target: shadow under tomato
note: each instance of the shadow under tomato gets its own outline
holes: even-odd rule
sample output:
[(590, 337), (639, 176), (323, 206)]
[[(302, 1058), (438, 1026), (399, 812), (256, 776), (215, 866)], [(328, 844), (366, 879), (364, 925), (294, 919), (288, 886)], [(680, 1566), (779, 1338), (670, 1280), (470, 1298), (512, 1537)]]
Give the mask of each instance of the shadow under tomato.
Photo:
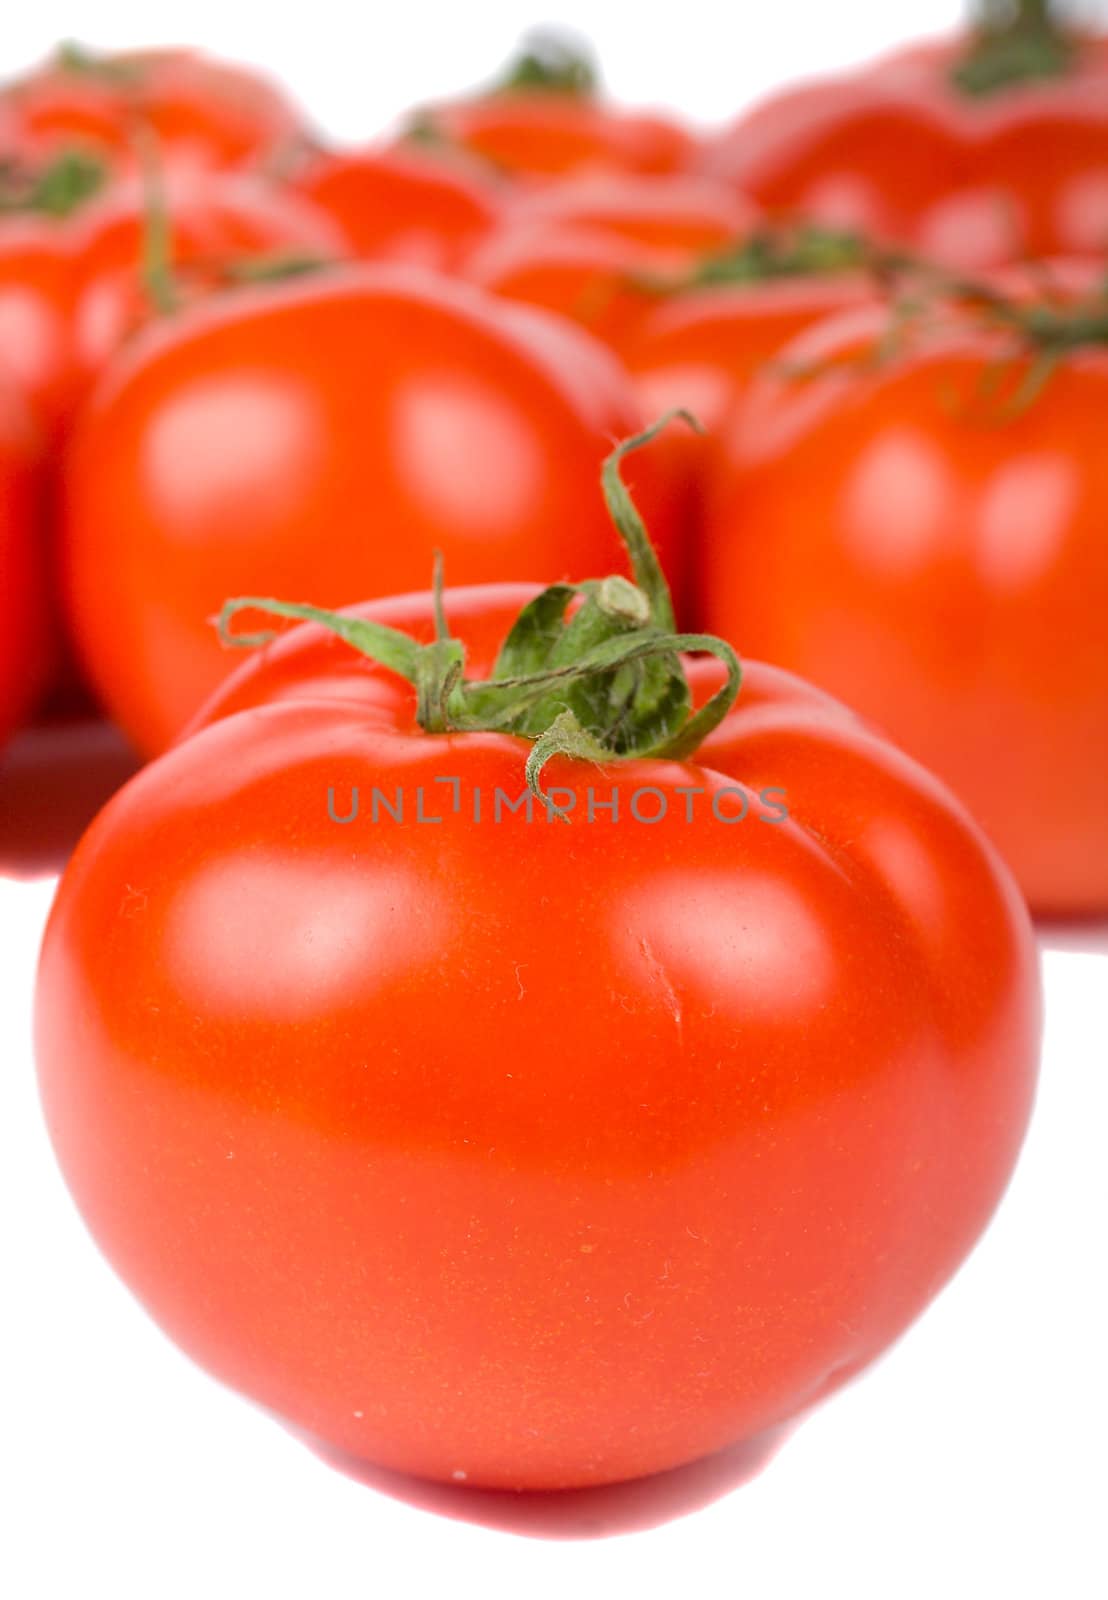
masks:
[(1108, 917), (1103, 914), (1095, 914), (1081, 918), (1035, 918), (1035, 934), (1042, 949), (1108, 955)]
[(102, 720), (49, 720), (28, 728), (13, 738), (0, 757), (0, 876), (28, 879), (57, 873), (64, 864), (86, 827), (110, 796), (137, 770), (140, 762), (117, 729)]
[(551, 1540), (579, 1540), (603, 1538), (648, 1529), (697, 1511), (757, 1476), (777, 1452), (793, 1426), (786, 1424), (686, 1465), (638, 1479), (593, 1487), (552, 1491), (518, 1491), (483, 1489), (422, 1479), (350, 1457), (304, 1435), (297, 1436), (327, 1464), (364, 1485), (423, 1510), (526, 1537)]

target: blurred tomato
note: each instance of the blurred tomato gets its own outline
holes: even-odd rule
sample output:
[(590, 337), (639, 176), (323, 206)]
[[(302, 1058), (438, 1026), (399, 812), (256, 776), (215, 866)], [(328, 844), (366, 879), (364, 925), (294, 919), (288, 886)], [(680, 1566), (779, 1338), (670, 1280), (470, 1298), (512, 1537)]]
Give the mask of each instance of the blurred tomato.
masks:
[(52, 657), (52, 632), (48, 592), (47, 559), (39, 525), (40, 443), (31, 417), (17, 392), (0, 382), (0, 741), (6, 738), (32, 709), (45, 684)]
[(307, 200), (245, 174), (203, 175), (177, 171), (153, 189), (138, 178), (116, 186), (106, 198), (82, 214), (75, 231), (74, 353), (83, 385), (87, 385), (128, 336), (153, 317), (171, 312), (183, 303), (270, 272), (278, 275), (334, 261), (347, 251), (340, 230)]
[(501, 207), (492, 187), (457, 163), (453, 167), (412, 147), (320, 155), (292, 178), (292, 186), (335, 222), (350, 253), (360, 258), (403, 260), (443, 270), (453, 270), (497, 222)]
[(1078, 913), (1108, 908), (1108, 515), (1108, 464), (1102, 425), (1108, 410), (1108, 303), (1097, 306), (1017, 308), (1040, 338), (1036, 357), (1014, 321), (1006, 331), (993, 315), (952, 313), (928, 331), (901, 327), (890, 345), (887, 319), (871, 310), (832, 318), (786, 348), (785, 358), (809, 377), (763, 372), (730, 429), (702, 555), (701, 625), (743, 640), (748, 650), (812, 678), (871, 717), (909, 751), (950, 783), (1005, 853), (1033, 907), (1043, 912)]
[(304, 138), (301, 116), (281, 92), (253, 70), (210, 59), (200, 53), (178, 49), (99, 55), (71, 45), (62, 47), (48, 62), (6, 86), (0, 99), (0, 154), (40, 158), (60, 149), (85, 148), (129, 164), (136, 158), (136, 138), (144, 133), (156, 139), (164, 162), (227, 166), (258, 160)]
[(465, 150), (487, 162), (502, 177), (536, 182), (576, 174), (603, 172), (672, 173), (686, 167), (695, 146), (691, 134), (666, 115), (623, 110), (600, 96), (594, 67), (580, 52), (554, 35), (533, 37), (530, 45), (491, 89), (467, 97), (432, 105), (417, 112), (410, 132), (428, 144), (448, 151)]
[(53, 431), (71, 408), (76, 385), (76, 368), (72, 337), (74, 290), (73, 234), (61, 221), (37, 215), (0, 217), (0, 348), (4, 382), (16, 386), (48, 431)]
[[(92, 680), (124, 728), (147, 751), (166, 745), (232, 665), (209, 622), (226, 597), (243, 593), (268, 593), (330, 605), (427, 585), (435, 550), (442, 550), (450, 580), (481, 583), (512, 570), (538, 579), (577, 578), (610, 568), (618, 553), (598, 486), (598, 466), (613, 438), (635, 430), (641, 420), (627, 378), (607, 351), (569, 323), (408, 267), (347, 267), (320, 281), (250, 290), (163, 322), (135, 344), (107, 375), (80, 418), (67, 468), (66, 571), (73, 629)], [(667, 559), (679, 566), (671, 535)]]
[(661, 298), (635, 325), (620, 351), (638, 390), (644, 415), (654, 417), (678, 407), (693, 413), (703, 430), (702, 435), (671, 428), (655, 446), (654, 469), (690, 538), (699, 545), (704, 508), (704, 486), (710, 478), (725, 426), (754, 378), (777, 359), (783, 347), (802, 330), (838, 310), (874, 301), (880, 295), (874, 278), (860, 271), (844, 270), (719, 284)]
[(670, 281), (685, 277), (700, 256), (734, 245), (755, 227), (757, 211), (721, 185), (688, 176), (646, 178), (618, 174), (575, 179), (523, 196), (511, 206), (503, 224), (470, 259), (466, 271), (473, 280), (505, 296), (561, 312), (620, 349)]
[(516, 198), (511, 206), (510, 221), (517, 227), (579, 227), (597, 230), (652, 248), (683, 252), (693, 256), (730, 245), (750, 231), (760, 215), (756, 207), (722, 184), (690, 175), (648, 177), (624, 174), (578, 177)]
[(1078, 38), (1054, 75), (1004, 78), (1002, 56), (996, 80), (971, 92), (962, 85), (981, 55), (971, 43), (916, 50), (843, 77), (807, 84), (773, 95), (704, 150), (704, 170), (728, 179), (775, 214), (796, 215), (905, 242), (954, 265), (979, 269), (1019, 257), (1108, 249), (1108, 82), (1103, 45)]
[(583, 227), (508, 227), (494, 234), (468, 261), (464, 274), (475, 283), (509, 299), (557, 312), (585, 327), (612, 348), (620, 350), (655, 303), (658, 293), (651, 285), (668, 281), (677, 267), (672, 253), (638, 244), (621, 235)]
[(171, 303), (231, 282), (238, 272), (300, 258), (330, 258), (344, 253), (344, 242), (337, 228), (307, 201), (240, 174), (201, 175), (177, 169), (155, 184), (137, 177), (116, 182), (66, 216), (45, 215), (38, 211), (10, 213), (0, 218), (0, 342), (6, 375), (23, 391), (51, 436), (63, 431), (86, 388), (129, 333)]

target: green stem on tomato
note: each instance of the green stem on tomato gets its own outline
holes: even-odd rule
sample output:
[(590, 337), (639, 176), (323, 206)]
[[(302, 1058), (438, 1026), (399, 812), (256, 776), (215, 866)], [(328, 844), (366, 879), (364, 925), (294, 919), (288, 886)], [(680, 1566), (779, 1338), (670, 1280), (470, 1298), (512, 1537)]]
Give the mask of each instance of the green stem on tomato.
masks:
[(595, 65), (586, 52), (559, 33), (547, 30), (535, 30), (527, 35), (519, 53), (494, 84), (491, 93), (498, 94), (522, 92), (567, 94), (582, 98), (592, 97), (598, 90), (598, 76)]
[(36, 169), (25, 169), (16, 162), (0, 162), (0, 213), (30, 213), (63, 219), (79, 209), (103, 187), (107, 177), (107, 169), (101, 161), (79, 149), (63, 149), (45, 165)]
[[(370, 659), (401, 676), (415, 687), (417, 723), (428, 733), (500, 731), (532, 740), (525, 774), (530, 788), (549, 805), (541, 786), (542, 768), (557, 754), (600, 762), (649, 757), (686, 760), (731, 709), (741, 685), (741, 665), (732, 647), (714, 635), (677, 633), (668, 586), (647, 532), (620, 473), (625, 455), (649, 443), (675, 417), (697, 426), (686, 412), (671, 412), (647, 430), (615, 446), (602, 467), (602, 486), (610, 514), (628, 553), (633, 576), (549, 585), (515, 619), (488, 678), (467, 678), (464, 645), (450, 635), (442, 593), (442, 562), (435, 556), (435, 640), (426, 646), (392, 627), (305, 604), (253, 597), (227, 600), (216, 623), (224, 644), (250, 647), (270, 643), (275, 633), (235, 634), (230, 625), (239, 612), (255, 610), (280, 618), (318, 622)], [(725, 667), (724, 683), (701, 708), (694, 709), (681, 652), (714, 654)]]
[(60, 43), (54, 51), (53, 62), (57, 70), (74, 76), (99, 80), (106, 85), (122, 90), (132, 89), (141, 83), (144, 73), (141, 61), (95, 51), (75, 40), (67, 40)]
[(976, 0), (970, 46), (952, 68), (951, 79), (958, 91), (971, 96), (985, 96), (1017, 84), (1063, 76), (1073, 70), (1078, 53), (1075, 39), (1063, 24), (1050, 0)]
[(166, 195), (158, 140), (152, 129), (142, 124), (135, 130), (135, 140), (142, 172), (143, 214), (142, 258), (142, 282), (151, 305), (160, 315), (170, 315), (178, 309), (180, 299), (173, 269), (173, 242), (172, 221)]

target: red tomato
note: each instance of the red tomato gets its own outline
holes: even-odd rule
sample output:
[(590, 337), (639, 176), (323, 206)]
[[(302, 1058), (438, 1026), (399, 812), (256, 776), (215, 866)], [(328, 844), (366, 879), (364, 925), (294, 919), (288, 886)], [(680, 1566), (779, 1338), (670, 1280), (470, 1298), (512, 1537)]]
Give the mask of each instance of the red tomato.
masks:
[(661, 300), (624, 349), (624, 357), (639, 385), (649, 414), (659, 414), (678, 405), (691, 408), (712, 433), (721, 427), (749, 383), (791, 337), (834, 311), (872, 301), (877, 297), (873, 280), (862, 273), (800, 276), (700, 289)]
[(756, 221), (755, 209), (717, 185), (689, 177), (659, 178), (617, 175), (573, 180), (525, 196), (511, 207), (503, 225), (469, 260), (465, 275), (498, 293), (568, 315), (617, 348), (621, 348), (659, 297), (657, 288), (687, 272), (701, 256), (735, 244), (751, 231)]
[(1062, 77), (1009, 86), (984, 95), (961, 94), (952, 83), (949, 58), (940, 53), (795, 88), (773, 97), (738, 122), (704, 154), (705, 170), (728, 179), (775, 214), (802, 215), (831, 225), (857, 227), (872, 236), (901, 240), (954, 265), (979, 269), (1023, 256), (1108, 249), (1108, 82), (1099, 50)]
[[(228, 174), (216, 177), (179, 173), (168, 176), (158, 203), (165, 207), (168, 292), (172, 302), (192, 300), (235, 282), (235, 274), (291, 261), (323, 262), (340, 258), (347, 250), (341, 232), (330, 219), (304, 199), (244, 175)], [(152, 198), (141, 181), (116, 185), (109, 196), (82, 212), (75, 225), (75, 295), (73, 319), (74, 353), (83, 388), (87, 386), (129, 335), (160, 312), (143, 272)]]
[(443, 551), (449, 577), (482, 582), (514, 568), (543, 578), (573, 577), (611, 563), (612, 535), (596, 485), (597, 466), (612, 438), (631, 431), (640, 420), (628, 381), (607, 351), (570, 324), (409, 268), (351, 267), (322, 281), (241, 293), (163, 324), (115, 365), (82, 414), (66, 469), (67, 507), (64, 555), (72, 624), (81, 655), (104, 701), (143, 750), (164, 747), (230, 668), (208, 621), (226, 596), (249, 589), (337, 604), (357, 593), (403, 591), (428, 578), (435, 549)]
[(1108, 468), (1101, 421), (1108, 412), (1108, 353), (1094, 345), (1060, 357), (1039, 394), (1020, 396), (1030, 365), (1012, 339), (963, 316), (932, 337), (902, 333), (899, 347), (867, 367), (847, 358), (866, 351), (887, 330), (867, 312), (829, 321), (785, 349), (786, 359), (817, 371), (807, 382), (767, 372), (758, 382), (732, 428), (704, 540), (701, 624), (745, 638), (751, 648), (841, 694), (952, 785), (1001, 848), (1036, 910), (1070, 914), (1108, 908), (1108, 547)]
[(4, 379), (18, 389), (47, 432), (53, 432), (73, 406), (78, 380), (72, 338), (74, 286), (73, 236), (68, 224), (55, 219), (31, 215), (0, 218), (0, 339)]
[(666, 486), (667, 499), (681, 507), (681, 518), (687, 530), (699, 529), (703, 516), (703, 485), (709, 478), (725, 425), (754, 378), (797, 333), (836, 310), (873, 301), (878, 293), (871, 277), (854, 271), (837, 274), (814, 274), (706, 288), (666, 297), (638, 320), (622, 344), (621, 353), (637, 387), (645, 416), (658, 416), (678, 406), (694, 414), (704, 431), (700, 436), (674, 431), (658, 441), (655, 471)]
[(6, 738), (32, 709), (45, 683), (53, 652), (45, 552), (39, 520), (40, 444), (30, 417), (19, 397), (10, 387), (0, 384), (0, 743)]
[(442, 153), (466, 152), (482, 160), (502, 176), (532, 184), (584, 173), (673, 173), (686, 167), (695, 144), (691, 135), (668, 116), (623, 110), (600, 96), (594, 64), (558, 35), (538, 34), (526, 41), (523, 52), (492, 87), (475, 95), (425, 107), (413, 118), (412, 133)]
[[(741, 702), (692, 759), (551, 763), (561, 805), (577, 801), (569, 827), (493, 807), (494, 792), (520, 797), (527, 741), (498, 732), (424, 734), (412, 691), (318, 628), (300, 628), (233, 680), (200, 727), (115, 796), (83, 841), (63, 881), (45, 940), (37, 998), (37, 1046), (46, 1115), (62, 1168), (99, 1245), (160, 1324), (209, 1370), (330, 1449), (434, 1478), (484, 1487), (550, 1489), (616, 1481), (673, 1467), (778, 1424), (845, 1382), (905, 1329), (966, 1255), (1003, 1190), (1027, 1117), (1037, 1054), (1038, 1008), (1034, 942), (1013, 884), (968, 818), (932, 778), (817, 691), (770, 667), (749, 666)], [(448, 592), (446, 616), (483, 677), (528, 587)], [(432, 638), (430, 599), (411, 596), (357, 609), (356, 615)], [(788, 818), (770, 826), (758, 810), (769, 787), (787, 795)], [(368, 815), (373, 789), (406, 809), (401, 823)], [(590, 790), (624, 809), (587, 817)], [(357, 785), (366, 813), (341, 826)], [(416, 825), (419, 788), (438, 826)], [(701, 699), (719, 677), (692, 670)]]
[(500, 215), (500, 205), (491, 187), (458, 167), (453, 169), (413, 148), (323, 155), (292, 179), (295, 189), (334, 220), (341, 231), (349, 252), (360, 258), (402, 260), (451, 271), (490, 230)]
[(680, 267), (672, 252), (653, 249), (619, 235), (584, 227), (507, 227), (496, 233), (467, 260), (464, 274), (469, 280), (508, 299), (554, 311), (575, 321), (616, 351), (621, 350), (657, 301), (657, 294), (650, 284), (668, 281)]
[(163, 161), (228, 166), (255, 160), (303, 138), (303, 121), (283, 93), (250, 69), (216, 61), (194, 52), (178, 49), (99, 56), (69, 46), (37, 70), (8, 85), (0, 102), (0, 134), (9, 153), (38, 157), (63, 148), (86, 147), (127, 163), (135, 158), (136, 129), (146, 129), (156, 137)]
[(175, 297), (191, 297), (225, 283), (233, 272), (259, 260), (285, 257), (334, 258), (344, 253), (345, 243), (335, 225), (306, 201), (244, 176), (223, 174), (203, 177), (176, 169), (163, 180), (157, 197), (138, 179), (116, 183), (68, 217), (17, 214), (0, 220), (0, 336), (6, 371), (27, 396), (50, 434), (63, 430), (89, 384), (127, 335), (157, 312), (142, 273), (155, 199), (167, 217), (166, 251)]
[(694, 146), (690, 135), (669, 118), (658, 114), (618, 111), (608, 105), (574, 95), (520, 92), (432, 106), (424, 115), (437, 140), (465, 149), (488, 162), (503, 175), (514, 178), (549, 179), (579, 173), (616, 171), (664, 174), (681, 170)]
[(649, 177), (617, 174), (572, 179), (519, 197), (511, 206), (510, 221), (520, 227), (581, 227), (601, 231), (649, 247), (695, 256), (732, 245), (751, 231), (759, 216), (757, 208), (719, 183), (689, 175)]

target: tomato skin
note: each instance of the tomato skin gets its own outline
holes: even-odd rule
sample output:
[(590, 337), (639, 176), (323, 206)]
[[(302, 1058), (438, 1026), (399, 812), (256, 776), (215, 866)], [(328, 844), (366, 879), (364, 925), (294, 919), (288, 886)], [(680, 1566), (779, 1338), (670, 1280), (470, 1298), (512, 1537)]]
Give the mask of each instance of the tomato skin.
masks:
[(712, 434), (720, 430), (749, 384), (790, 339), (810, 325), (839, 310), (874, 302), (878, 297), (871, 279), (863, 273), (845, 273), (838, 275), (812, 275), (701, 289), (662, 300), (623, 349), (623, 357), (645, 396), (650, 415), (680, 404), (689, 406)]
[[(972, 326), (906, 350), (867, 376), (843, 369), (802, 384), (766, 374), (730, 429), (707, 520), (700, 624), (747, 639), (751, 648), (841, 695), (951, 784), (1004, 854), (1034, 909), (1046, 913), (1087, 913), (1108, 907), (1108, 658), (1103, 621), (1108, 601), (1108, 556), (1102, 534), (1108, 510), (1108, 476), (1099, 421), (1108, 405), (1108, 356), (1092, 348), (1061, 363), (1036, 399), (1008, 417), (987, 397), (998, 343)], [(786, 358), (817, 364), (864, 345), (880, 328), (851, 313), (817, 328), (786, 349)], [(1016, 362), (1001, 393), (1011, 396), (1026, 363)]]
[(464, 277), (492, 293), (566, 316), (619, 352), (654, 306), (656, 296), (640, 284), (647, 273), (659, 280), (672, 274), (675, 264), (672, 252), (655, 250), (621, 236), (582, 226), (547, 227), (539, 226), (508, 226), (494, 234), (467, 260)]
[(402, 260), (447, 271), (453, 270), (495, 225), (502, 207), (492, 187), (466, 171), (408, 149), (395, 148), (338, 153), (318, 157), (292, 179), (292, 187), (333, 219), (341, 231), (348, 251), (365, 260)]
[(686, 176), (644, 178), (619, 174), (572, 179), (521, 197), (508, 210), (503, 223), (469, 259), (465, 276), (500, 294), (567, 315), (619, 351), (658, 301), (658, 292), (645, 286), (648, 279), (663, 285), (688, 273), (702, 257), (734, 245), (748, 235), (758, 221), (757, 209), (717, 184)]
[(1013, 88), (977, 99), (955, 95), (939, 68), (882, 66), (788, 90), (757, 107), (707, 148), (701, 163), (713, 176), (726, 178), (775, 214), (801, 215), (836, 226), (855, 226), (875, 237), (901, 241), (959, 268), (984, 269), (1023, 257), (1103, 250), (1108, 244), (1108, 78), (1096, 58), (1087, 69), (1064, 79)]
[(518, 226), (535, 228), (580, 227), (608, 233), (646, 247), (681, 252), (692, 257), (735, 244), (750, 232), (761, 216), (755, 206), (720, 183), (690, 175), (644, 177), (630, 174), (603, 174), (578, 177), (518, 197), (510, 207), (510, 221)]
[[(794, 277), (702, 289), (663, 298), (637, 319), (621, 342), (620, 353), (638, 391), (643, 414), (655, 418), (678, 406), (694, 414), (703, 433), (671, 429), (657, 441), (653, 453), (659, 493), (681, 522), (692, 545), (699, 551), (704, 542), (704, 501), (727, 424), (752, 382), (797, 334), (836, 311), (877, 301), (874, 282), (865, 274), (845, 273)], [(690, 586), (699, 587), (699, 556)]]
[[(170, 265), (176, 298), (188, 301), (226, 286), (223, 271), (254, 261), (294, 254), (329, 261), (341, 259), (347, 249), (340, 230), (308, 201), (245, 175), (174, 173), (163, 185), (168, 222)], [(140, 180), (118, 183), (104, 200), (89, 207), (75, 222), (73, 336), (75, 357), (83, 393), (129, 336), (158, 315), (142, 277), (148, 201)]]
[(0, 745), (20, 724), (44, 689), (53, 654), (53, 635), (44, 547), (40, 523), (41, 467), (41, 440), (18, 393), (0, 385)]
[(74, 405), (79, 383), (73, 346), (74, 288), (73, 234), (69, 228), (42, 217), (6, 217), (0, 227), (0, 342), (4, 352), (4, 379), (18, 389), (46, 432), (53, 434)]
[[(100, 1246), (164, 1328), (212, 1372), (330, 1447), (398, 1469), (478, 1486), (538, 1489), (610, 1482), (675, 1466), (795, 1415), (867, 1362), (921, 1310), (972, 1244), (1006, 1181), (1028, 1113), (1039, 1033), (1036, 959), (1026, 915), (1009, 878), (968, 818), (937, 783), (830, 700), (778, 670), (750, 664), (742, 701), (695, 762), (552, 767), (551, 785), (657, 787), (783, 784), (792, 814), (784, 825), (685, 823), (679, 802), (657, 826), (567, 825), (507, 816), (491, 827), (452, 813), (440, 777), (519, 794), (526, 745), (500, 734), (430, 737), (413, 730), (412, 694), (313, 629), (296, 629), (249, 666), (208, 709), (202, 726), (118, 793), (81, 844), (63, 880), (44, 943), (37, 998), (37, 1050), (46, 1117), (65, 1176)], [(330, 821), (324, 797), (359, 785), (443, 795), (434, 828)], [(447, 613), (477, 669), (486, 668), (521, 594), (493, 588), (447, 595)], [(364, 607), (363, 614), (431, 636), (426, 595)]]
[(695, 147), (692, 135), (670, 118), (658, 114), (620, 111), (602, 101), (575, 94), (519, 91), (459, 100), (430, 107), (426, 115), (438, 139), (483, 159), (508, 178), (539, 183), (576, 174), (615, 172), (666, 174), (683, 170)]
[(85, 70), (50, 61), (7, 86), (0, 100), (0, 133), (9, 151), (24, 158), (41, 158), (62, 149), (80, 145), (125, 166), (134, 166), (136, 125), (154, 133), (163, 163), (227, 167), (253, 162), (304, 137), (303, 119), (280, 90), (251, 69), (207, 58), (198, 52), (172, 48), (105, 57)]
[[(147, 752), (164, 747), (227, 672), (232, 660), (220, 647), (209, 620), (230, 595), (262, 592), (339, 605), (360, 592), (401, 592), (428, 579), (435, 549), (443, 551), (448, 577), (482, 582), (513, 568), (545, 579), (603, 573), (621, 564), (598, 486), (599, 465), (613, 438), (633, 432), (641, 422), (628, 381), (611, 356), (572, 325), (413, 269), (353, 266), (316, 281), (238, 293), (156, 329), (119, 361), (85, 407), (67, 460), (63, 561), (74, 638), (94, 685), (129, 735)], [(682, 552), (670, 533), (666, 559), (678, 568)]]
[[(115, 181), (102, 195), (65, 220), (25, 214), (4, 219), (0, 231), (0, 331), (7, 374), (19, 385), (51, 439), (62, 437), (88, 388), (124, 340), (155, 313), (141, 276), (150, 203), (140, 180)], [(186, 299), (217, 286), (222, 268), (263, 257), (292, 253), (336, 260), (346, 252), (345, 240), (331, 221), (308, 202), (241, 174), (204, 175), (176, 170), (163, 181), (161, 200), (167, 213), (172, 271), (177, 275), (176, 293)]]

